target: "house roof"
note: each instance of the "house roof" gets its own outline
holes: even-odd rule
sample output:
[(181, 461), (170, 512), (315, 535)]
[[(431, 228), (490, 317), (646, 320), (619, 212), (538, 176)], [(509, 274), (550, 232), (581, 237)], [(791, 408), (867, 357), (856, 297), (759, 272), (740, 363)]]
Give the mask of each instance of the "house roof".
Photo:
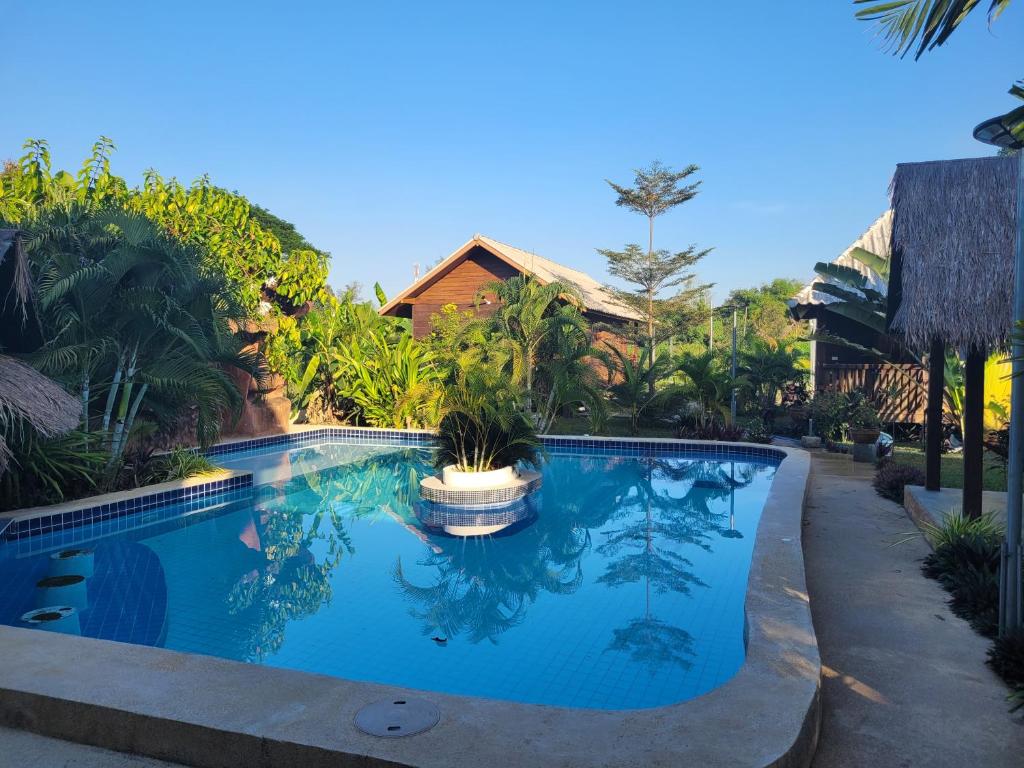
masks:
[(561, 282), (571, 285), (580, 291), (586, 310), (625, 320), (641, 320), (641, 316), (632, 309), (616, 301), (603, 285), (586, 273), (560, 264), (543, 257), (476, 233), (473, 238), (466, 242), (380, 309), (380, 315), (388, 314), (410, 296), (434, 282), (459, 263), (474, 247), (481, 247), (522, 273), (532, 275), (543, 283)]
[(889, 302), (889, 324), (911, 348), (924, 349), (936, 338), (957, 348), (1004, 346), (1013, 323), (1014, 248), (1016, 240), (1016, 175), (1023, 158), (992, 156), (982, 158), (898, 164), (890, 189), (894, 214)]
[[(888, 210), (878, 217), (873, 224), (831, 263), (855, 269), (867, 278), (867, 286), (883, 295), (887, 294), (887, 280), (874, 270), (853, 256), (855, 249), (861, 248), (889, 261), (891, 255), (892, 211)], [(841, 300), (837, 296), (815, 290), (813, 286), (817, 282), (839, 283), (835, 279), (819, 277), (809, 283), (789, 300), (788, 304), (796, 316), (805, 317), (811, 308), (827, 305)]]

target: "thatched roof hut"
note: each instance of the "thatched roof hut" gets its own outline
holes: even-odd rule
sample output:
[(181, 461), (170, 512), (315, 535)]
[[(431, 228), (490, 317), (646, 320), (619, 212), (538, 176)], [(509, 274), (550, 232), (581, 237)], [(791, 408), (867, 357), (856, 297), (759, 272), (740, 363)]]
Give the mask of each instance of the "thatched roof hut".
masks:
[(926, 489), (939, 490), (943, 389), (945, 352), (950, 346), (964, 357), (964, 403), (962, 416), (964, 445), (963, 515), (974, 518), (981, 514), (984, 428), (984, 370), (987, 353), (1006, 346), (1013, 324), (1013, 291), (1015, 270), (1017, 157), (993, 156), (982, 158), (898, 165), (890, 188), (894, 214), (888, 314), (889, 325), (911, 348), (928, 353), (929, 377), (926, 435)]
[(1005, 347), (1012, 324), (1012, 303), (1016, 225), (1016, 157), (993, 156), (984, 158), (899, 164), (890, 187), (893, 211), (892, 260), (889, 288), (889, 319), (891, 329), (901, 335), (908, 346), (923, 353), (936, 338), (957, 349)]
[[(81, 405), (78, 399), (41, 373), (24, 363), (6, 355), (0, 354), (0, 475), (6, 470), (12, 455), (7, 440), (26, 429), (32, 429), (45, 438), (54, 437), (70, 431), (78, 425), (81, 417)], [(26, 338), (26, 330), (36, 330), (30, 325), (26, 328), (31, 306), (31, 276), (17, 230), (0, 228), (0, 321), (4, 332), (0, 334), (0, 349), (12, 347)]]
[(34, 430), (45, 438), (53, 437), (69, 432), (77, 426), (81, 417), (81, 406), (79, 400), (67, 392), (54, 382), (28, 365), (5, 355), (0, 355), (0, 475), (5, 471), (11, 457), (11, 451), (5, 438), (29, 428)]

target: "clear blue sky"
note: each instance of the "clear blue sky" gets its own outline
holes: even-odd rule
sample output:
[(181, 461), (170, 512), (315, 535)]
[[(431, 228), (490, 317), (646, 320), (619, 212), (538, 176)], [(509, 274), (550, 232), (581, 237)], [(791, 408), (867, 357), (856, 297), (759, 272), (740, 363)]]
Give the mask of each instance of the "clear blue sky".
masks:
[(604, 177), (628, 182), (632, 169), (657, 158), (671, 165), (699, 164), (704, 188), (698, 198), (658, 221), (656, 246), (678, 249), (692, 243), (716, 248), (699, 267), (700, 279), (717, 283), (716, 296), (778, 276), (809, 277), (814, 261), (835, 256), (885, 208), (887, 185), (896, 162), (988, 154), (970, 135), (979, 120), (1011, 108), (1008, 86), (1024, 74), (1024, 9), (1015, 4), (990, 31), (982, 14), (922, 61), (899, 60), (880, 52), (869, 25), (854, 20), (851, 2), (623, 2), (413, 3), (407, 2), (169, 3), (8, 0), (3, 6), (4, 44), (0, 81), (6, 104), (0, 124), (0, 157), (17, 157), (26, 136), (49, 138), (57, 164), (76, 169), (97, 135), (110, 135), (118, 145), (114, 171), (137, 183), (145, 167), (188, 181), (204, 173), (295, 223), (312, 242), (332, 252), (331, 284), (380, 281), (390, 295), (410, 282), (413, 263), (430, 264), (478, 231), (604, 277), (604, 262), (594, 249), (644, 240), (644, 220), (615, 207)]

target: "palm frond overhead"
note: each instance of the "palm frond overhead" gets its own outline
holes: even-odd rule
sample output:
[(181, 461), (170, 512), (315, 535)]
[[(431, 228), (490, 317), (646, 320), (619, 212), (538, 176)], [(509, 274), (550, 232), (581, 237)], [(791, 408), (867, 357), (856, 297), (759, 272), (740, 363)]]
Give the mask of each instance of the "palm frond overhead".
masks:
[[(853, 0), (856, 5), (867, 6), (856, 12), (857, 19), (876, 22), (885, 48), (897, 55), (905, 56), (913, 50), (915, 59), (920, 58), (925, 52), (943, 44), (973, 10), (982, 5), (981, 0), (881, 0)], [(1010, 4), (1011, 0), (990, 0), (988, 7), (989, 23), (995, 21)]]

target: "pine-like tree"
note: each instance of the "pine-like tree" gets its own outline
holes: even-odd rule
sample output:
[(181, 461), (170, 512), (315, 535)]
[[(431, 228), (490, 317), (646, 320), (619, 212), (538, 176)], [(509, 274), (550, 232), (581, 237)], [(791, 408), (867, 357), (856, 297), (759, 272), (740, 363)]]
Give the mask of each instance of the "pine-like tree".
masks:
[[(626, 290), (608, 287), (617, 299), (633, 309), (642, 316), (646, 332), (643, 342), (652, 351), (649, 358), (652, 366), (656, 360), (659, 325), (664, 318), (679, 315), (679, 311), (708, 286), (697, 286), (690, 268), (711, 251), (693, 246), (675, 253), (662, 249), (654, 250), (654, 223), (656, 218), (693, 198), (697, 193), (701, 182), (683, 183), (700, 169), (692, 163), (677, 172), (655, 160), (649, 167), (636, 170), (632, 186), (624, 186), (605, 180), (619, 196), (615, 203), (648, 218), (648, 247), (645, 253), (639, 244), (628, 244), (623, 251), (599, 249), (600, 253), (608, 259), (609, 273), (637, 287)], [(660, 295), (672, 288), (678, 289), (669, 299)]]

